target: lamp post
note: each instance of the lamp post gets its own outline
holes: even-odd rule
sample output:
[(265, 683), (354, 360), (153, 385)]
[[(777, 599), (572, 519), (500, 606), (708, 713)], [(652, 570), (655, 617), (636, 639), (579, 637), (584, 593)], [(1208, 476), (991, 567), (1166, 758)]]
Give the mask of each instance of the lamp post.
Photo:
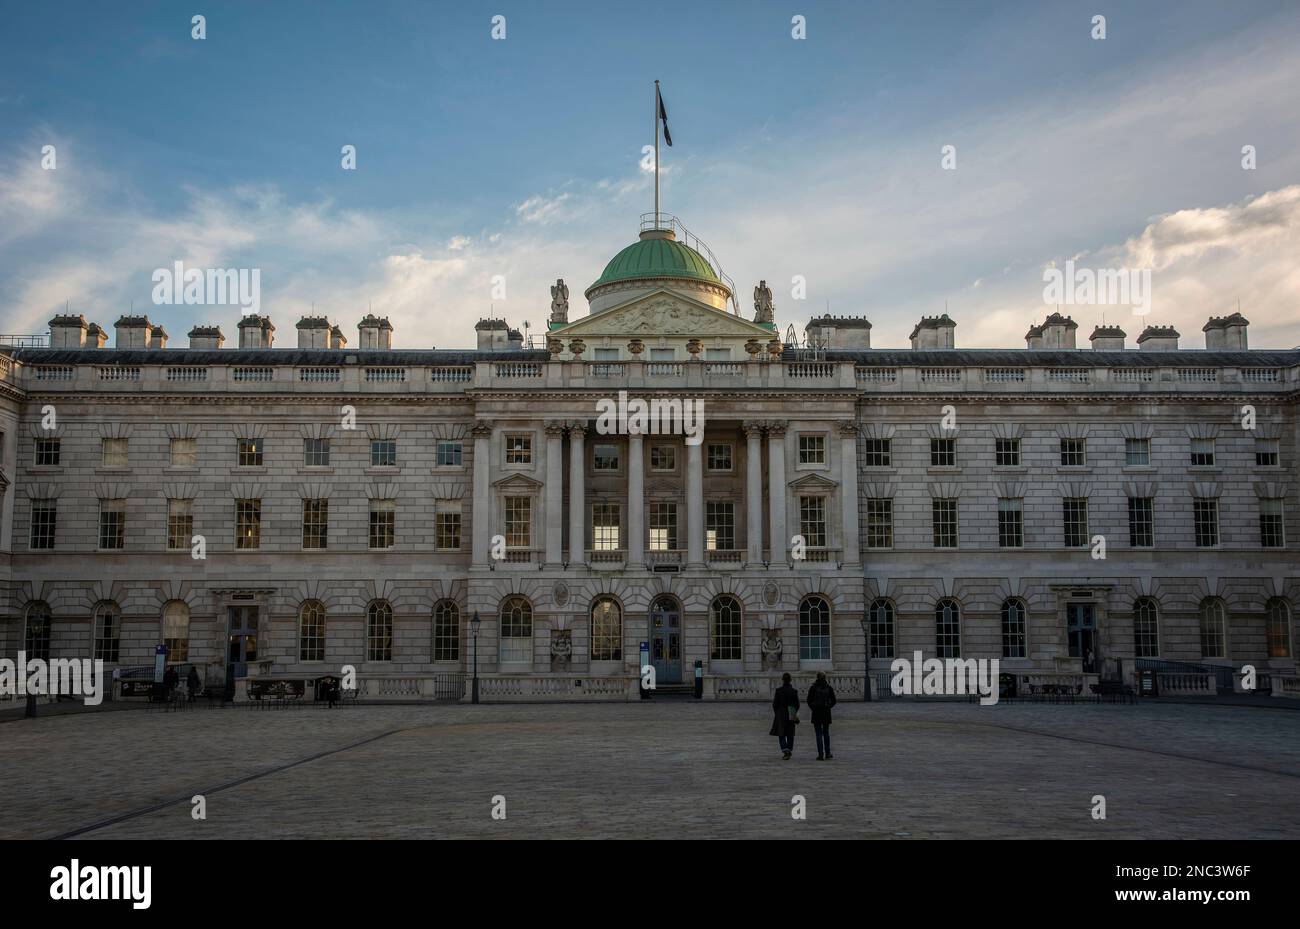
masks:
[(870, 620), (868, 615), (865, 613), (860, 621), (864, 634), (864, 702), (871, 702), (870, 659)]
[(477, 641), (481, 625), (481, 621), (477, 609), (473, 614), (470, 624), (471, 630), (471, 636), (473, 644), (473, 662), (472, 693), (471, 700), (472, 704), (479, 704), (479, 683), (477, 669)]

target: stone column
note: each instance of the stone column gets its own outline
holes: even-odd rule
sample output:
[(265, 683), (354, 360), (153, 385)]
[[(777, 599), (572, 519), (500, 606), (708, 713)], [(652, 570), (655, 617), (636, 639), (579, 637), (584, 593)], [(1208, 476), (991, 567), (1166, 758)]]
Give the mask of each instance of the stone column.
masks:
[(563, 438), (565, 427), (563, 422), (547, 421), (545, 425), (546, 445), (545, 524), (545, 564), (549, 567), (559, 567), (563, 561)]
[(751, 569), (761, 566), (763, 558), (763, 533), (762, 480), (762, 423), (747, 420), (743, 425), (747, 440), (746, 505), (746, 538), (747, 544), (746, 567)]
[(570, 501), (569, 522), (570, 528), (569, 567), (582, 567), (585, 563), (585, 507), (584, 488), (585, 466), (585, 422), (570, 422), (569, 426), (570, 444)]
[(628, 495), (626, 528), (627, 568), (632, 569), (642, 569), (645, 563), (645, 537), (644, 520), (646, 508), (644, 486), (643, 435), (637, 433), (628, 435)]
[(769, 509), (770, 531), (770, 562), (775, 565), (784, 565), (788, 563), (789, 541), (786, 525), (785, 433), (787, 428), (784, 423), (767, 423), (769, 459)]
[(846, 422), (838, 424), (841, 443), (840, 451), (842, 526), (842, 561), (847, 567), (860, 565), (860, 525), (857, 474), (857, 423)]
[(472, 566), (487, 566), (490, 562), (491, 512), (491, 437), (493, 429), (490, 423), (478, 422), (472, 428), (474, 447), (472, 538), (473, 549), (471, 561)]
[(687, 566), (701, 568), (705, 566), (704, 555), (704, 509), (702, 452), (703, 442), (695, 444), (686, 443), (687, 471)]

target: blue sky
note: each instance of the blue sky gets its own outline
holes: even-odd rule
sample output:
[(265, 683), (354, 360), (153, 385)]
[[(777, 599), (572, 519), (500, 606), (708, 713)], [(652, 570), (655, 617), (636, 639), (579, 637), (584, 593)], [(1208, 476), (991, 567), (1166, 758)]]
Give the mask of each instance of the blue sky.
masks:
[[(871, 317), (877, 345), (901, 345), (917, 317), (950, 307), (960, 345), (1018, 345), (1031, 320), (1043, 316), (1042, 267), (1056, 261), (1155, 269), (1153, 316), (1123, 320), (1132, 340), (1147, 322), (1175, 323), (1195, 348), (1205, 316), (1230, 312), (1240, 298), (1256, 346), (1300, 345), (1300, 93), (1300, 7), (1293, 3), (999, 3), (533, 2), (521, 3), (44, 3), (7, 6), (0, 41), (0, 309), (5, 332), (37, 332), (64, 303), (107, 326), (133, 305), (167, 327), (177, 346), (193, 322), (219, 322), (233, 338), (237, 308), (152, 306), (150, 272), (174, 263), (262, 269), (263, 305), (291, 346), (293, 321), (314, 308), (352, 332), (368, 304), (393, 318), (402, 347), (470, 345), (474, 320), (491, 313), (544, 326), (551, 282), (564, 276), (577, 298), (652, 207), (651, 181), (638, 165), (652, 129), (653, 79), (662, 80), (676, 147), (664, 154), (664, 205), (710, 244), (746, 299), (759, 277), (772, 283), (781, 326), (829, 310)], [(1070, 307), (1085, 336), (1104, 311), (1113, 322), (1124, 308)], [(340, 169), (341, 145), (356, 145), (358, 170)], [(957, 146), (957, 170), (940, 169), (940, 146)], [(207, 16), (207, 39), (190, 38), (192, 13)], [(807, 16), (807, 40), (790, 38), (792, 14)], [(40, 169), (41, 146), (56, 145), (57, 170)], [(1090, 38), (1092, 15), (1107, 15), (1107, 39)], [(1258, 168), (1241, 170), (1242, 145), (1257, 146)], [(492, 15), (506, 16), (507, 39), (490, 39)], [(808, 279), (807, 300), (791, 299), (792, 276)], [(506, 276), (507, 298), (492, 300), (490, 279)]]

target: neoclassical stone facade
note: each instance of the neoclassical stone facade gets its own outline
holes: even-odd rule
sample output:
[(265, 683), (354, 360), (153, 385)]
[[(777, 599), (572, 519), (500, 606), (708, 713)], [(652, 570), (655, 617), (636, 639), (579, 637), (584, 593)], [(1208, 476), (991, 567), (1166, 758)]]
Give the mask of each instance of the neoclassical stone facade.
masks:
[[(825, 670), (860, 697), (865, 664), (884, 672), (893, 656), (998, 657), (1007, 671), (1131, 676), (1136, 658), (1294, 672), (1300, 536), (1296, 474), (1300, 351), (1246, 349), (1245, 320), (1207, 324), (1208, 350), (1184, 349), (1161, 330), (1128, 350), (1114, 328), (1098, 330), (1092, 350), (1074, 348), (1073, 321), (1055, 315), (1030, 331), (1025, 350), (960, 350), (947, 316), (920, 321), (910, 350), (872, 349), (865, 320), (812, 320), (813, 352), (782, 346), (770, 321), (753, 322), (696, 297), (710, 282), (672, 286), (671, 268), (655, 267), (643, 288), (623, 278), (588, 289), (604, 308), (570, 324), (564, 287), (553, 300), (548, 350), (527, 350), (505, 325), (480, 325), (478, 350), (414, 351), (391, 348), (389, 323), (368, 315), (353, 351), (337, 326), (300, 323), (300, 349), (273, 348), (270, 320), (243, 320), (239, 348), (224, 348), (217, 328), (195, 328), (189, 349), (169, 349), (147, 319), (122, 318), (115, 349), (78, 317), (52, 320), (50, 347), (15, 349), (0, 357), (4, 567), (0, 646), (144, 667), (164, 641), (174, 661), (198, 666), (209, 682), (261, 677), (314, 680), (354, 665), (368, 698), (457, 698), (476, 657), (485, 699), (636, 698), (643, 642), (661, 686), (690, 682), (698, 665), (708, 697), (763, 697), (774, 675)], [(703, 435), (696, 445), (681, 434), (605, 434), (598, 405), (623, 393), (629, 398), (703, 403)], [(756, 318), (771, 320), (767, 291)]]

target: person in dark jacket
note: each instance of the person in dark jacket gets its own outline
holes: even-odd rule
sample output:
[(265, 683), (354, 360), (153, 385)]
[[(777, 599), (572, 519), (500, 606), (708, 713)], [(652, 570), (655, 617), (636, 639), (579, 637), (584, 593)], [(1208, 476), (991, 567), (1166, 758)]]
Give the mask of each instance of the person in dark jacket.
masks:
[(832, 720), (831, 709), (836, 704), (836, 695), (828, 681), (824, 672), (818, 672), (816, 678), (807, 695), (807, 704), (811, 710), (812, 720), (818, 751), (817, 760), (828, 760), (832, 758), (829, 728)]
[(175, 690), (179, 683), (179, 676), (176, 670), (173, 666), (168, 666), (165, 671), (163, 683), (168, 697)]
[(797, 713), (800, 703), (796, 689), (791, 684), (791, 675), (785, 672), (782, 677), (782, 686), (775, 691), (773, 701), (774, 719), (770, 735), (777, 736), (784, 760), (791, 759), (795, 729), (798, 722)]
[(202, 682), (195, 666), (191, 666), (188, 673), (187, 680), (187, 686), (189, 702), (194, 702), (197, 698), (202, 687)]

